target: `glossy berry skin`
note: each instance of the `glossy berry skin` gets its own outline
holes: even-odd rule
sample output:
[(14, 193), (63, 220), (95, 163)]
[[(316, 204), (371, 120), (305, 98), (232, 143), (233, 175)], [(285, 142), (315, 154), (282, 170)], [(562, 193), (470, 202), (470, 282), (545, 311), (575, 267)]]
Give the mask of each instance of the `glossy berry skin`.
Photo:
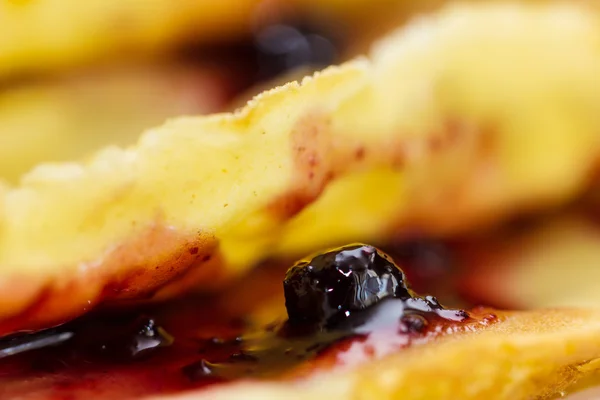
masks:
[(288, 315), (290, 323), (316, 323), (324, 325), (330, 325), (348, 316), (354, 311), (363, 310), (387, 297), (406, 299), (414, 296), (407, 286), (404, 274), (387, 255), (370, 245), (353, 244), (322, 253), (307, 261), (300, 261), (287, 271), (284, 282), (284, 291)]

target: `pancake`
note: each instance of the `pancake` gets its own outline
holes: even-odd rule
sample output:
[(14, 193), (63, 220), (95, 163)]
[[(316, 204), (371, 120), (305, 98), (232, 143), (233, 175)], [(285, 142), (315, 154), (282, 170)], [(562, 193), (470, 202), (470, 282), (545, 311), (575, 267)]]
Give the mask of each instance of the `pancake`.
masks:
[(44, 164), (24, 176), (18, 186), (0, 189), (0, 334), (50, 326), (78, 316), (99, 304), (166, 298), (193, 288), (209, 290), (255, 266), (261, 260), (272, 255), (297, 255), (325, 246), (358, 240), (379, 243), (400, 235), (449, 236), (503, 221), (518, 212), (546, 210), (575, 198), (592, 183), (599, 153), (600, 63), (600, 27), (597, 13), (581, 4), (569, 2), (535, 6), (511, 3), (452, 6), (390, 35), (375, 46), (369, 58), (358, 59), (264, 93), (233, 114), (176, 119), (145, 133), (133, 147), (103, 149), (85, 163)]

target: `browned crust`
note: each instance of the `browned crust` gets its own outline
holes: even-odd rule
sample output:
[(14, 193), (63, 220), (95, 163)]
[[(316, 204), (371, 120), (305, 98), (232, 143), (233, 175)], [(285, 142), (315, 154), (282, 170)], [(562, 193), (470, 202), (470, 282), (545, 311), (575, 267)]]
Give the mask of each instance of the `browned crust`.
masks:
[[(365, 140), (347, 139), (343, 142), (334, 136), (328, 119), (314, 112), (299, 119), (292, 131), (291, 150), (295, 170), (290, 189), (270, 203), (267, 209), (282, 221), (290, 219), (317, 200), (331, 182), (349, 173), (379, 166), (405, 172), (408, 164), (414, 169), (436, 168), (435, 161), (461, 152), (476, 158), (470, 165), (480, 165), (484, 171), (496, 168), (494, 148), (496, 131), (490, 126), (477, 126), (457, 118), (447, 118), (437, 131), (416, 137), (398, 134), (375, 147), (366, 135)], [(481, 178), (477, 167), (473, 167), (467, 177), (456, 181), (454, 185), (443, 185), (448, 190), (439, 197), (444, 203), (434, 208), (429, 204), (421, 204), (421, 198), (408, 199), (411, 203), (411, 220), (407, 222), (405, 214), (390, 215), (388, 235), (392, 236), (410, 226), (417, 230), (432, 231), (437, 226), (441, 232), (453, 231), (465, 224), (467, 215), (474, 216), (472, 225), (495, 218), (499, 220), (504, 214), (473, 208), (471, 191), (479, 187), (473, 183)], [(438, 215), (432, 216), (432, 210), (438, 211)], [(460, 218), (458, 212), (464, 214)]]
[(317, 200), (330, 183), (348, 173), (379, 165), (390, 165), (397, 169), (402, 165), (402, 153), (396, 150), (403, 147), (394, 142), (391, 146), (383, 146), (377, 151), (373, 150), (373, 144), (368, 144), (360, 140), (346, 140), (342, 141), (334, 135), (330, 126), (331, 122), (327, 117), (315, 112), (309, 112), (297, 121), (291, 132), (291, 155), (294, 166), (294, 175), (289, 189), (269, 204), (267, 209), (283, 221), (292, 218), (309, 205)]
[[(188, 287), (197, 282), (188, 282), (192, 279), (199, 280), (219, 279), (222, 269), (219, 264), (219, 257), (214, 257), (215, 261), (207, 262), (217, 253), (217, 240), (208, 234), (189, 235), (178, 233), (163, 225), (156, 224), (135, 238), (116, 248), (99, 261), (82, 267), (65, 269), (62, 276), (12, 277), (4, 277), (0, 284), (2, 291), (0, 302), (2, 313), (0, 320), (0, 336), (16, 331), (34, 330), (62, 323), (82, 314), (101, 304), (125, 301), (143, 298), (149, 299), (156, 295), (173, 292), (168, 286), (172, 283), (179, 287)], [(189, 274), (193, 267), (195, 273)]]
[(317, 199), (334, 176), (334, 170), (336, 164), (332, 158), (334, 148), (327, 119), (316, 113), (309, 113), (296, 123), (291, 133), (291, 154), (294, 166), (294, 176), (292, 182), (291, 189), (271, 202), (267, 208), (283, 220), (289, 219), (298, 213), (308, 205)]

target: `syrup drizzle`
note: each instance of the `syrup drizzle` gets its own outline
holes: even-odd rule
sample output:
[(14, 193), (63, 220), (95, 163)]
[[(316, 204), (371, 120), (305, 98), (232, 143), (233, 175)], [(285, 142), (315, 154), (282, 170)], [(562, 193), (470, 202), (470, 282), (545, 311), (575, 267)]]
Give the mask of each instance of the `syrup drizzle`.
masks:
[[(285, 286), (287, 310), (294, 309), (293, 318), (263, 327), (253, 327), (241, 319), (247, 311), (236, 314), (225, 312), (219, 300), (187, 300), (145, 311), (148, 316), (137, 317), (138, 311), (110, 314), (101, 318), (89, 316), (57, 328), (33, 334), (7, 338), (0, 341), (0, 398), (19, 397), (26, 399), (84, 398), (91, 399), (129, 398), (175, 392), (240, 379), (279, 379), (309, 374), (316, 368), (346, 368), (386, 355), (413, 344), (425, 342), (439, 336), (467, 330), (495, 322), (496, 316), (483, 309), (470, 313), (444, 308), (431, 296), (418, 296), (409, 289), (403, 274), (387, 256), (370, 246), (356, 245), (341, 248), (298, 264), (287, 272)], [(310, 299), (297, 308), (289, 294), (292, 283), (296, 298), (303, 293)], [(298, 286), (292, 271), (301, 272), (303, 285)], [(279, 298), (280, 290), (265, 297)], [(313, 266), (310, 274), (301, 269)], [(237, 296), (241, 293), (234, 291), (228, 295)]]
[[(450, 326), (457, 323), (463, 323), (471, 319), (464, 311), (439, 309), (429, 311), (422, 311), (428, 307), (427, 300), (418, 298), (410, 301), (394, 298), (387, 298), (364, 310), (355, 312), (335, 328), (320, 329), (318, 325), (308, 325), (298, 326), (287, 321), (279, 325), (273, 330), (265, 330), (232, 339), (208, 339), (201, 350), (202, 358), (182, 369), (186, 376), (193, 381), (214, 377), (220, 381), (245, 378), (273, 378), (293, 369), (302, 363), (322, 357), (326, 358), (343, 349), (344, 345), (356, 340), (362, 343), (367, 343), (370, 336), (376, 332), (384, 337), (383, 343), (389, 344), (396, 350), (408, 346), (416, 339), (439, 334), (441, 326)], [(349, 367), (353, 363), (348, 360), (344, 364)]]
[[(212, 377), (223, 379), (237, 379), (247, 377), (270, 377), (275, 376), (321, 354), (338, 342), (354, 338), (366, 339), (374, 332), (387, 332), (388, 336), (399, 338), (396, 342), (400, 348), (408, 345), (413, 337), (425, 335), (429, 326), (466, 322), (470, 317), (465, 311), (446, 309), (432, 296), (419, 297), (410, 289), (403, 273), (388, 256), (372, 246), (358, 244), (341, 247), (299, 262), (288, 270), (284, 282), (284, 291), (289, 319), (272, 331), (263, 331), (236, 341), (235, 352), (226, 359), (214, 360), (219, 357), (219, 348), (212, 347), (212, 358), (204, 358), (184, 368), (184, 372), (191, 380)], [(225, 346), (230, 351), (231, 341), (217, 341), (218, 346)]]

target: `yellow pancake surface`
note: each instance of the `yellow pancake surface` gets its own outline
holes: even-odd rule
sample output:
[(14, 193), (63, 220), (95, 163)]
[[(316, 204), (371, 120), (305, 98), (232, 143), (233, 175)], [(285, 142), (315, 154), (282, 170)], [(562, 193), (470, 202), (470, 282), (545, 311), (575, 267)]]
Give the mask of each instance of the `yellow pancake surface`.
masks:
[(520, 211), (544, 209), (574, 198), (592, 182), (600, 150), (600, 22), (597, 13), (576, 2), (541, 5), (502, 3), (451, 6), (438, 13), (416, 21), (377, 44), (369, 56), (261, 94), (236, 113), (177, 119), (144, 133), (135, 146), (106, 148), (84, 163), (42, 164), (23, 177), (17, 186), (0, 186), (0, 334), (59, 323), (104, 302), (169, 296), (194, 285), (205, 289), (251, 268), (260, 260), (271, 255), (294, 255), (351, 241), (381, 242), (396, 234), (448, 235), (498, 221)]
[(413, 346), (382, 357), (365, 356), (365, 361), (349, 369), (335, 370), (315, 370), (312, 375), (298, 379), (275, 382), (248, 381), (236, 384), (227, 384), (207, 390), (199, 390), (182, 395), (157, 397), (156, 399), (182, 400), (195, 399), (297, 399), (328, 398), (372, 400), (391, 399), (417, 400), (454, 399), (518, 400), (559, 398), (573, 391), (577, 382), (598, 372), (600, 349), (600, 312), (564, 309), (527, 312), (508, 313), (502, 321), (480, 329), (452, 334), (441, 340)]

